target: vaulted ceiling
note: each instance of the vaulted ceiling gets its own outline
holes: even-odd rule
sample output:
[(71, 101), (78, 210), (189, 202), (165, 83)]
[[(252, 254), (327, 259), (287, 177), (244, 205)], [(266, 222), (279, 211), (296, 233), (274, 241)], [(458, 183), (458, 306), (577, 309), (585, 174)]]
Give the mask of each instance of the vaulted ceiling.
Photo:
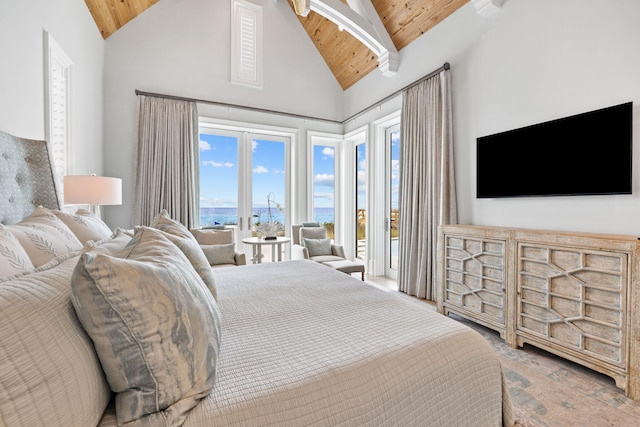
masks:
[[(362, 78), (377, 68), (379, 64), (377, 55), (349, 32), (345, 31), (333, 22), (312, 10), (306, 17), (298, 16), (302, 25), (342, 88), (346, 90)], [(395, 48), (399, 51), (461, 7), (470, 0), (368, 0), (375, 9)], [(105, 39), (159, 0), (85, 0), (98, 28)], [(292, 10), (295, 14), (292, 2), (288, 0)]]

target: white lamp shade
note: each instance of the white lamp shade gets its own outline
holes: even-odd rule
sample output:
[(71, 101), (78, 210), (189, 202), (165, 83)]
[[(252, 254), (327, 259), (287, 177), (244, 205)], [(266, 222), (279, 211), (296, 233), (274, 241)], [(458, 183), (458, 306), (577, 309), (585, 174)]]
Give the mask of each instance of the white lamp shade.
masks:
[(120, 178), (104, 177), (94, 176), (96, 175), (84, 176), (78, 175), (76, 176), (64, 176), (64, 203), (69, 204), (108, 205), (118, 205), (122, 204), (122, 181)]

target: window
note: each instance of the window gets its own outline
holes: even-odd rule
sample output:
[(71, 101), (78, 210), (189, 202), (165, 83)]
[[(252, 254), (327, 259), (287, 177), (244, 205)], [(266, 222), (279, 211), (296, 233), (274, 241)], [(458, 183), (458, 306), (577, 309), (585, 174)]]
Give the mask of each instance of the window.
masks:
[(337, 204), (339, 197), (336, 193), (337, 171), (337, 148), (340, 140), (329, 136), (311, 133), (311, 163), (312, 179), (311, 192), (312, 196), (311, 219), (324, 225), (330, 238), (335, 240), (336, 228), (336, 213), (339, 212)]
[(70, 174), (70, 166), (72, 162), (71, 127), (70, 113), (71, 109), (71, 70), (72, 62), (48, 32), (44, 32), (46, 74), (45, 87), (46, 101), (45, 128), (54, 166), (55, 178), (59, 193), (63, 194), (62, 180), (64, 175)]
[(262, 6), (242, 0), (234, 0), (232, 5), (231, 54), (231, 83), (250, 86), (262, 89)]

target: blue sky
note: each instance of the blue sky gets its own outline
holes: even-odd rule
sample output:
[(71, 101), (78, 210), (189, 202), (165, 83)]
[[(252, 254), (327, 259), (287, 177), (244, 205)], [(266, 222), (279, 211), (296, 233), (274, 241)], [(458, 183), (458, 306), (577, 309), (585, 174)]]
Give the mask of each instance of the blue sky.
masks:
[(390, 176), (391, 184), (391, 209), (398, 209), (399, 193), (399, 165), (400, 135), (400, 131), (396, 131), (391, 133), (391, 178)]
[[(238, 141), (236, 137), (205, 134), (200, 134), (200, 179), (201, 207), (238, 207)], [(268, 193), (274, 193), (275, 202), (285, 205), (285, 145), (281, 142), (256, 139), (252, 141), (252, 166), (253, 208), (266, 208)], [(333, 207), (335, 190), (334, 185), (335, 178), (334, 155), (334, 147), (322, 146), (314, 146), (314, 207)]]
[[(238, 201), (238, 141), (237, 137), (205, 134), (200, 134), (200, 176), (201, 207), (237, 207)], [(266, 208), (268, 194), (272, 191), (276, 202), (284, 205), (285, 173), (285, 157), (284, 144), (280, 142), (257, 139), (252, 141), (252, 168), (253, 208)], [(332, 146), (315, 145), (313, 149), (313, 178), (314, 208), (334, 208), (335, 190), (335, 150)], [(357, 165), (357, 209), (366, 209), (366, 144), (359, 144), (356, 151)], [(392, 208), (397, 209), (399, 178), (399, 132), (393, 132), (391, 139), (391, 168)]]
[(334, 208), (335, 204), (335, 149), (330, 146), (315, 145), (313, 151), (313, 167), (314, 185), (313, 189), (314, 197), (314, 208)]

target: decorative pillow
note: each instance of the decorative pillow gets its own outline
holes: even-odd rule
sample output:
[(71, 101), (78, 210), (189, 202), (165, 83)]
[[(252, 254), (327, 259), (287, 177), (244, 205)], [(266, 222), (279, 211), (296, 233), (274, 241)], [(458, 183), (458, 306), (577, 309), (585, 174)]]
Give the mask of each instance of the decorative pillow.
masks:
[(201, 245), (202, 250), (204, 253), (210, 265), (235, 264), (235, 245), (232, 243), (228, 244), (210, 245)]
[(84, 209), (80, 209), (74, 214), (57, 210), (52, 211), (74, 234), (79, 240), (83, 244), (90, 240), (98, 241), (109, 237), (113, 234), (111, 230), (102, 220), (92, 213)]
[(217, 304), (185, 255), (161, 233), (154, 229), (143, 227), (122, 251), (112, 256), (90, 250), (81, 256), (72, 276), (71, 287), (71, 298), (81, 323), (93, 341), (107, 379), (116, 396), (115, 404), (118, 425), (148, 425), (177, 426), (183, 423), (189, 410), (211, 392), (214, 383), (220, 342), (220, 316)]
[(219, 230), (197, 229), (191, 229), (190, 231), (200, 245), (212, 245), (233, 243), (233, 230)]
[(319, 222), (304, 222), (300, 224), (302, 225), (300, 226), (305, 227), (319, 227), (321, 226)]
[(100, 240), (101, 241), (94, 241), (90, 240), (85, 243), (84, 248), (87, 251), (93, 248), (99, 248), (103, 250), (103, 253), (112, 254), (116, 253), (122, 250), (131, 240), (133, 236), (124, 230), (118, 228), (112, 237)]
[(62, 255), (82, 248), (82, 244), (65, 224), (46, 208), (38, 207), (31, 215), (20, 222), (12, 225), (6, 225), (5, 228), (14, 234), (28, 255), (34, 267), (38, 267)]
[(0, 223), (0, 277), (4, 278), (33, 272), (35, 268), (26, 252), (14, 235), (2, 225)]
[(71, 258), (78, 257), (82, 252), (82, 250), (76, 250), (69, 252), (59, 256), (40, 266), (35, 269), (36, 272), (40, 272), (45, 271), (51, 269), (64, 262)]
[(78, 260), (77, 255), (45, 270), (24, 275), (0, 284), (0, 425), (5, 426), (97, 426), (112, 395), (91, 340), (80, 324), (70, 300), (70, 278)]
[(304, 245), (308, 250), (310, 257), (328, 255), (332, 255), (331, 244), (331, 240), (327, 238), (323, 239), (310, 239), (304, 238)]
[(301, 227), (299, 230), (299, 241), (303, 243), (305, 238), (310, 239), (323, 239), (327, 237), (326, 233), (326, 229), (323, 227)]
[(163, 210), (159, 215), (155, 217), (150, 226), (168, 234), (167, 237), (182, 250), (213, 295), (217, 299), (217, 291), (213, 274), (209, 263), (198, 243), (195, 238), (184, 225), (170, 218), (167, 211)]
[(202, 229), (223, 230), (227, 229), (225, 225), (210, 225), (208, 226), (203, 226)]

